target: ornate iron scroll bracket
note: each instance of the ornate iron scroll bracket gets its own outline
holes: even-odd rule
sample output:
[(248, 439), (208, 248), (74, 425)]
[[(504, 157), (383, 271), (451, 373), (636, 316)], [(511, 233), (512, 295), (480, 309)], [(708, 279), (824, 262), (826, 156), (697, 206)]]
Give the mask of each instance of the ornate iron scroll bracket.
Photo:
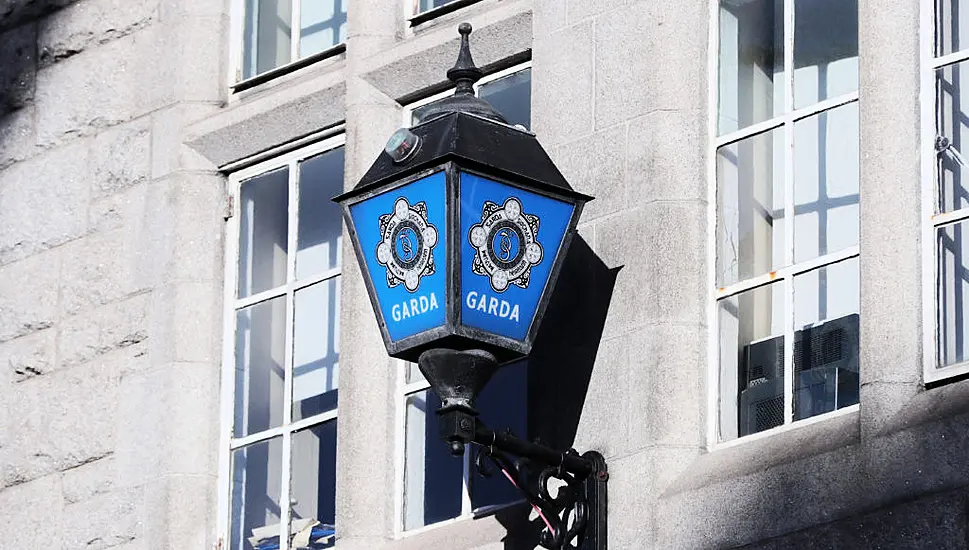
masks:
[[(605, 550), (607, 546), (606, 519), (606, 485), (608, 473), (604, 459), (598, 452), (591, 451), (580, 456), (573, 448), (561, 453), (559, 461), (548, 461), (546, 456), (530, 456), (524, 448), (517, 449), (518, 458), (513, 460), (505, 448), (510, 440), (529, 446), (536, 445), (526, 443), (507, 432), (499, 435), (484, 426), (478, 421), (474, 443), (478, 445), (474, 462), (479, 475), (490, 478), (496, 471), (489, 466), (489, 462), (502, 472), (536, 510), (545, 526), (540, 534), (539, 545), (550, 550)], [(569, 465), (589, 464), (592, 469), (576, 468), (578, 472), (570, 470)]]

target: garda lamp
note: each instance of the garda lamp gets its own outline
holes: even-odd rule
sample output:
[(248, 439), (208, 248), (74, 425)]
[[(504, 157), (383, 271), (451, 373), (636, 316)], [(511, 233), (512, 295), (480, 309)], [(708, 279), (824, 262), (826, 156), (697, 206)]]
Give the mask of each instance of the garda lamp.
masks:
[[(475, 399), (501, 364), (529, 354), (584, 204), (593, 198), (573, 190), (531, 132), (510, 125), (489, 103), (475, 96), (473, 85), (483, 74), (473, 63), (469, 45), (470, 24), (460, 24), (461, 45), (457, 63), (446, 75), (455, 84), (455, 95), (427, 107), (415, 127), (398, 130), (360, 182), (350, 191), (334, 198), (342, 209), (389, 356), (415, 362), (441, 400), (441, 436), (459, 456), (470, 442), (480, 446), (475, 462), (482, 474), (489, 474), (487, 462), (504, 470), (540, 513), (545, 525), (540, 542), (548, 548), (606, 549), (606, 467), (601, 455), (593, 450), (580, 456), (574, 450), (558, 451), (486, 428), (474, 407)], [(553, 478), (566, 483), (552, 498), (548, 485)], [(539, 470), (537, 480), (528, 473)]]

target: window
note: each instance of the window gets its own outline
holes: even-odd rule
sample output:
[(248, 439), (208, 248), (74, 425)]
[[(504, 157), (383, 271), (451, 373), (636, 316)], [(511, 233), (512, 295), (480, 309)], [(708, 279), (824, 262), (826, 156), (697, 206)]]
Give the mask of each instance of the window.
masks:
[(714, 299), (711, 321), (717, 328), (718, 387), (716, 432), (710, 438), (723, 442), (857, 404), (859, 391), (858, 348), (859, 275), (858, 268), (859, 194), (857, 1), (841, 0), (720, 0), (717, 9), (719, 57), (714, 165), (716, 197)]
[[(414, 363), (402, 364), (399, 383), (401, 389), (399, 406), (403, 436), (400, 515), (399, 530), (408, 531), (450, 519), (471, 516), (521, 500), (520, 493), (499, 473), (487, 479), (476, 475), (471, 450), (459, 458), (451, 456), (448, 447), (439, 437), (436, 410), (442, 405)], [(509, 429), (520, 437), (527, 437), (527, 400), (528, 368), (525, 362), (503, 366), (478, 398), (477, 407), (484, 421), (495, 429)], [(476, 86), (479, 95), (487, 100), (513, 124), (530, 125), (530, 65), (525, 64), (484, 78)], [(405, 124), (412, 125), (423, 107), (453, 93), (449, 91), (424, 100), (405, 109)]]
[(246, 80), (267, 72), (327, 51), (346, 41), (347, 4), (349, 0), (242, 0), (244, 4), (244, 15), (242, 29), (242, 51), (241, 68), (236, 80)]
[(969, 1), (951, 0), (936, 0), (932, 11), (925, 2), (927, 27), (923, 35), (923, 80), (922, 84), (923, 132), (923, 181), (930, 182), (923, 185), (924, 251), (934, 251), (935, 258), (926, 255), (924, 284), (927, 315), (925, 321), (926, 333), (925, 382), (933, 382), (951, 376), (969, 373), (969, 265), (969, 175), (964, 138), (969, 139), (969, 101), (963, 103), (961, 90), (969, 75), (969, 44), (963, 47), (961, 39), (965, 35), (969, 43)]
[(411, 25), (415, 26), (435, 18), (436, 17), (460, 9), (465, 6), (479, 2), (480, 0), (408, 0), (411, 5), (410, 18)]
[(230, 176), (237, 208), (228, 228), (230, 246), (227, 262), (228, 302), (224, 397), (228, 453), (223, 465), (228, 547), (233, 550), (260, 550), (328, 547), (334, 531), (336, 438), (339, 367), (339, 326), (342, 220), (338, 206), (329, 199), (343, 190), (344, 152), (340, 136)]

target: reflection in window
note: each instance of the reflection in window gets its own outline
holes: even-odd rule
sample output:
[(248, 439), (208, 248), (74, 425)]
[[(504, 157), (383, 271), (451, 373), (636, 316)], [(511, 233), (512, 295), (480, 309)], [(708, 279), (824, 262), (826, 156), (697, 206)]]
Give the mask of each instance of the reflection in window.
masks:
[(260, 541), (276, 538), (279, 534), (282, 461), (282, 437), (277, 437), (270, 440), (257, 443), (232, 452), (231, 507), (232, 520), (230, 538), (230, 550), (262, 550)]
[(785, 81), (783, 71), (785, 42), (784, 37), (784, 0), (723, 0), (720, 5), (719, 26), (720, 35), (719, 70), (719, 134), (725, 134), (784, 113)]
[[(523, 125), (526, 129), (530, 128), (531, 86), (531, 69), (527, 68), (502, 77), (479, 83), (477, 91), (478, 96), (486, 100), (512, 125)], [(435, 101), (413, 109), (411, 117), (411, 124), (417, 124), (423, 114)]]
[(858, 245), (859, 239), (859, 172), (858, 103), (851, 103), (844, 106), (823, 112), (794, 123), (794, 199), (795, 203), (794, 244), (794, 262), (802, 262)]
[(231, 305), (235, 320), (235, 365), (229, 375), (234, 381), (232, 439), (231, 534), (232, 550), (269, 550), (281, 547), (315, 549), (331, 547), (334, 537), (335, 460), (340, 347), (339, 338), (342, 214), (330, 198), (343, 190), (344, 149), (325, 143), (313, 146), (303, 156), (283, 162), (273, 160), (249, 169), (257, 175), (239, 180), (239, 266), (229, 270), (237, 275), (238, 299)]
[(346, 40), (347, 0), (245, 0), (245, 13), (243, 39), (242, 80), (247, 79), (313, 54), (324, 51)]
[(718, 284), (723, 286), (777, 269), (783, 264), (785, 235), (784, 228), (784, 212), (783, 135), (778, 130), (754, 136), (722, 147), (717, 152), (718, 198)]
[(859, 189), (857, 0), (799, 0), (792, 3), (795, 13), (785, 12), (783, 0), (719, 0), (719, 138), (715, 144), (717, 178), (716, 293), (718, 301), (719, 361), (719, 438), (726, 440), (748, 435), (857, 403)]
[(413, 14), (421, 13), (450, 3), (456, 0), (413, 0)]
[[(501, 474), (486, 478), (477, 475), (472, 464), (473, 456), (470, 451), (459, 457), (451, 456), (448, 445), (440, 439), (437, 412), (442, 403), (432, 390), (426, 388), (405, 397), (405, 421), (404, 508), (403, 529), (410, 530), (491, 507), (515, 502), (521, 499), (520, 493)], [(502, 367), (478, 397), (476, 406), (482, 418), (491, 426), (510, 429), (517, 436), (527, 439), (527, 364), (518, 363)]]

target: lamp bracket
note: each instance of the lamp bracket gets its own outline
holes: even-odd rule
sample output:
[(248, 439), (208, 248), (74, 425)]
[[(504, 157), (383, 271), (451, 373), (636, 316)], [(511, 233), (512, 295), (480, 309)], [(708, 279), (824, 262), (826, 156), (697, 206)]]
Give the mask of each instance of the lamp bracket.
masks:
[[(548, 453), (555, 454), (551, 449), (518, 439), (507, 431), (498, 435), (478, 421), (472, 442), (478, 445), (474, 462), (479, 475), (490, 478), (495, 472), (491, 465), (500, 469), (538, 512), (545, 526), (540, 535), (539, 545), (550, 550), (607, 550), (607, 487), (608, 473), (604, 459), (598, 452), (588, 451), (581, 456), (573, 449), (559, 453), (559, 460), (548, 460)], [(543, 452), (529, 452), (529, 448), (540, 448)], [(514, 460), (509, 453), (517, 455)]]

